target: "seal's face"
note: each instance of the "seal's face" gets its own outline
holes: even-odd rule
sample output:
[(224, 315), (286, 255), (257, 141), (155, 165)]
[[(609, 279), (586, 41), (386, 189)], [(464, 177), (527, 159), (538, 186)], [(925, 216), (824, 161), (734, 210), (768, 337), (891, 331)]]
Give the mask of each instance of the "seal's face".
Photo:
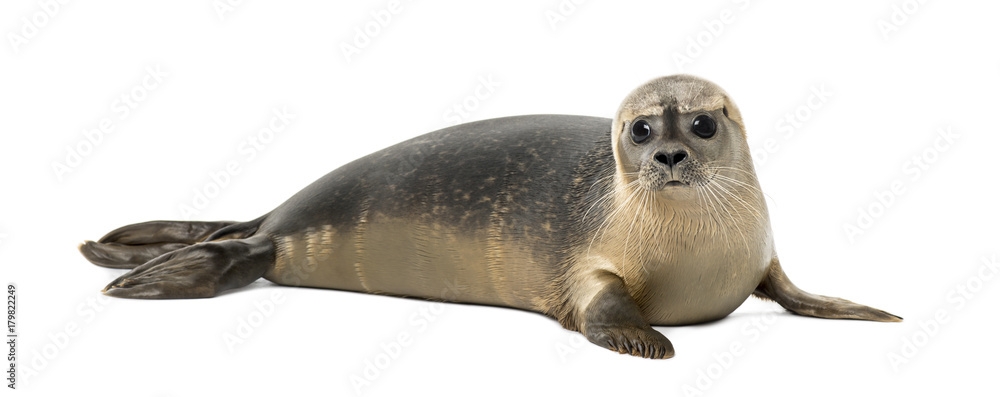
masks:
[(699, 188), (711, 184), (717, 177), (729, 181), (742, 179), (741, 174), (752, 171), (741, 120), (738, 111), (723, 91), (712, 83), (692, 76), (676, 75), (653, 80), (634, 90), (624, 101), (616, 117), (613, 136), (614, 151), (622, 179), (625, 183), (658, 193), (664, 198), (684, 200), (696, 198)]

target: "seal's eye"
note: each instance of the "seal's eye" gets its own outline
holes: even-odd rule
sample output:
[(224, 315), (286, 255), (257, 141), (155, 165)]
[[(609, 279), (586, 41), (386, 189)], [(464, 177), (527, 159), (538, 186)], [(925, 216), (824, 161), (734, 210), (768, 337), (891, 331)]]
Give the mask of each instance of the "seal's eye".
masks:
[(716, 134), (716, 123), (709, 115), (699, 115), (694, 120), (692, 126), (692, 131), (698, 136), (705, 139), (710, 138)]
[(638, 144), (648, 139), (651, 133), (651, 128), (649, 124), (644, 120), (637, 120), (632, 124), (631, 133), (631, 137), (633, 141)]

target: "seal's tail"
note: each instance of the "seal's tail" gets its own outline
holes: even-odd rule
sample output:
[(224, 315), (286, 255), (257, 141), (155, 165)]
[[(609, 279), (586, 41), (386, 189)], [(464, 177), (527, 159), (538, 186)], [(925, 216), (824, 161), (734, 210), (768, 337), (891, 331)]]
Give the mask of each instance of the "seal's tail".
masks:
[(240, 223), (230, 221), (208, 222), (166, 221), (152, 221), (124, 226), (112, 231), (97, 241), (87, 241), (78, 247), (86, 259), (95, 264), (103, 267), (132, 269), (161, 255), (202, 242), (236, 238), (245, 238), (255, 233), (262, 219)]

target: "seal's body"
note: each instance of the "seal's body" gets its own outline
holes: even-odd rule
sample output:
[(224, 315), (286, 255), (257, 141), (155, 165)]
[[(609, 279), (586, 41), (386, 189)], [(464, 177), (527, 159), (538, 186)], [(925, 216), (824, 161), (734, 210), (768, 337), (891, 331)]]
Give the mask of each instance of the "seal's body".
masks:
[(465, 124), (426, 134), (357, 160), (327, 174), (266, 215), (251, 222), (150, 222), (123, 227), (80, 248), (88, 259), (99, 265), (134, 269), (108, 285), (106, 295), (135, 298), (206, 298), (264, 277), (276, 283), (512, 307), (549, 314), (570, 329), (581, 331), (593, 342), (623, 353), (656, 358), (673, 356), (672, 344), (649, 325), (679, 325), (715, 320), (730, 314), (751, 294), (774, 300), (796, 313), (823, 317), (897, 321), (899, 317), (847, 301), (808, 294), (791, 285), (777, 261), (766, 209), (752, 165), (739, 112), (718, 86), (690, 76), (672, 76), (651, 81), (627, 97), (614, 120), (590, 117), (545, 115), (510, 117)]
[[(357, 160), (330, 173), (292, 197), (263, 219), (259, 232), (271, 236), (276, 246), (276, 264), (264, 277), (278, 283), (508, 306), (551, 313), (561, 294), (551, 281), (559, 278), (569, 258), (567, 241), (586, 232), (578, 220), (586, 209), (579, 193), (595, 183), (601, 170), (585, 165), (597, 162), (614, 164), (608, 144), (610, 120), (587, 117), (561, 116), (521, 116), (470, 123), (426, 134)], [(303, 216), (303, 208), (309, 208), (309, 216)]]

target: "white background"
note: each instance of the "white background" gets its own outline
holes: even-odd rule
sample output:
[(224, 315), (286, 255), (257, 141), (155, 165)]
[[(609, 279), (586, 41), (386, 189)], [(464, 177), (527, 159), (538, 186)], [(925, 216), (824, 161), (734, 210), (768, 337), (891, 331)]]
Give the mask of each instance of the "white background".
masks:
[[(996, 122), (1000, 59), (995, 2), (848, 1), (818, 5), (792, 1), (610, 2), (509, 1), (488, 6), (466, 2), (405, 2), (350, 60), (342, 51), (388, 2), (245, 2), (221, 14), (209, 0), (196, 2), (68, 2), (46, 19), (37, 1), (5, 1), (0, 8), (0, 170), (0, 254), (4, 280), (18, 283), (19, 310), (20, 388), (34, 395), (93, 393), (162, 396), (240, 394), (356, 395), (352, 377), (365, 380), (362, 395), (604, 395), (865, 394), (962, 394), (995, 390), (998, 287), (984, 261), (997, 255), (996, 155), (1000, 143)], [(92, 266), (77, 253), (76, 244), (126, 224), (155, 219), (178, 219), (215, 173), (234, 160), (240, 168), (193, 219), (248, 220), (263, 214), (318, 177), (354, 159), (404, 139), (452, 124), (449, 108), (468, 106), (463, 122), (518, 114), (559, 113), (612, 117), (623, 95), (650, 78), (679, 72), (694, 73), (724, 86), (742, 109), (785, 271), (804, 290), (851, 299), (899, 314), (906, 322), (893, 324), (812, 319), (788, 314), (775, 305), (752, 299), (726, 319), (706, 325), (658, 328), (674, 342), (677, 357), (661, 362), (622, 356), (591, 345), (547, 317), (509, 309), (428, 302), (333, 291), (277, 287), (264, 281), (210, 300), (140, 301), (103, 298), (99, 289), (122, 272)], [(251, 158), (239, 148), (267, 126), (273, 110), (284, 108), (297, 117)], [(107, 118), (115, 128), (65, 173), (52, 168), (87, 141), (83, 133)], [(860, 235), (848, 236), (843, 227), (857, 224), (860, 207), (877, 214)], [(115, 100), (133, 91), (144, 99), (123, 118)], [(153, 90), (140, 89), (147, 68), (159, 68), (167, 75)], [(378, 355), (403, 333), (410, 341), (389, 361)], [(896, 180), (905, 189), (884, 206), (875, 198)], [(242, 344), (228, 346), (224, 335), (252, 331)], [(483, 79), (500, 85), (472, 100)], [(959, 137), (933, 145), (942, 128)], [(916, 175), (914, 156), (933, 160)], [(780, 119), (800, 117), (790, 134)], [(385, 367), (365, 374), (366, 360)], [(826, 100), (809, 100), (814, 91), (826, 91)], [(977, 290), (963, 298), (958, 286)]]

